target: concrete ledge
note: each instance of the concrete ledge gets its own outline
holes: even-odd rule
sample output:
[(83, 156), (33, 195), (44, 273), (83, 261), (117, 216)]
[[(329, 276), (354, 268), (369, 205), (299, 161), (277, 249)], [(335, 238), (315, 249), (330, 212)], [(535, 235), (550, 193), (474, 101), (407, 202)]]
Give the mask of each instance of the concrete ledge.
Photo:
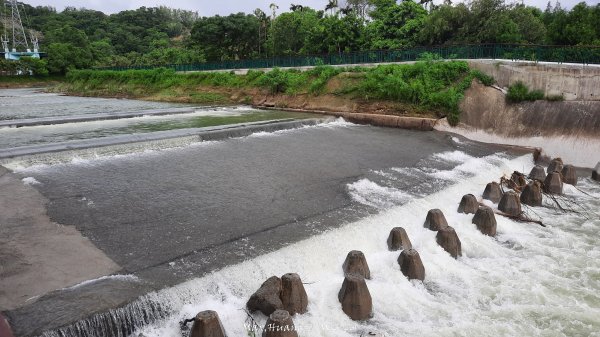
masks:
[(259, 106), (253, 106), (261, 109), (312, 113), (328, 115), (343, 118), (351, 122), (359, 124), (367, 124), (377, 126), (390, 127), (413, 130), (426, 131), (433, 131), (436, 123), (438, 119), (431, 118), (411, 117), (391, 115), (378, 114), (360, 113), (342, 112), (319, 110), (314, 110), (287, 108), (257, 105)]
[(284, 119), (276, 120), (246, 123), (217, 126), (213, 127), (197, 128), (163, 131), (141, 134), (126, 135), (101, 138), (41, 145), (26, 146), (8, 149), (0, 150), (0, 159), (9, 159), (20, 158), (35, 155), (87, 149), (102, 147), (116, 146), (137, 143), (151, 142), (188, 137), (198, 137), (198, 141), (207, 140), (214, 140), (247, 136), (253, 133), (263, 131), (271, 132), (286, 129), (290, 129), (308, 125), (315, 125), (323, 122), (323, 119), (308, 119), (304, 120)]
[(103, 113), (69, 116), (57, 116), (27, 119), (5, 120), (0, 121), (0, 128), (16, 128), (29, 126), (52, 125), (82, 122), (109, 120), (147, 116), (158, 116), (176, 114), (194, 113), (199, 108), (193, 107), (186, 107), (184, 108), (159, 109), (110, 113)]

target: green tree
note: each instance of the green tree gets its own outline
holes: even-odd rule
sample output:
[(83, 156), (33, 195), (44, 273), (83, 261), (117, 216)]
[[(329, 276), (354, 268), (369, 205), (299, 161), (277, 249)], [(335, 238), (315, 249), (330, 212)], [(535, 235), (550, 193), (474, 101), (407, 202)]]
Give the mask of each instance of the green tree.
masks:
[(417, 43), (417, 35), (423, 28), (427, 14), (427, 12), (423, 7), (411, 0), (405, 0), (398, 4), (393, 0), (373, 0), (374, 9), (370, 14), (373, 20), (367, 27), (367, 33), (369, 38), (372, 42), (370, 47), (374, 49), (394, 49), (413, 46)]

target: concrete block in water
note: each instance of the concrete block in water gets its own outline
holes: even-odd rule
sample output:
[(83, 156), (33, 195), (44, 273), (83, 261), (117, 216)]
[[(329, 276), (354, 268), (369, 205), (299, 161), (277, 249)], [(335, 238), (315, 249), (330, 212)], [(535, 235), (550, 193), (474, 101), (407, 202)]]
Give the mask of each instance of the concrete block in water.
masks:
[(477, 210), (479, 208), (479, 204), (476, 197), (472, 194), (468, 194), (463, 196), (459, 205), (458, 210), (459, 213), (472, 214), (474, 214)]
[(273, 276), (264, 282), (258, 290), (251, 296), (246, 305), (249, 312), (260, 311), (267, 316), (271, 314), (276, 310), (284, 308), (281, 299), (282, 283), (280, 278)]
[(417, 279), (423, 281), (425, 276), (425, 269), (419, 254), (415, 249), (404, 249), (401, 253), (397, 260), (400, 267), (402, 273), (409, 279)]
[(447, 221), (443, 213), (440, 209), (431, 209), (433, 210), (429, 210), (424, 223), (424, 227), (434, 231), (438, 231), (442, 228), (447, 227), (448, 225)]
[(479, 207), (472, 220), (472, 223), (475, 224), (479, 231), (485, 235), (492, 236), (492, 237), (496, 235), (497, 228), (497, 224), (494, 212), (490, 207), (484, 206)]
[(342, 309), (346, 315), (348, 315), (353, 320), (368, 320), (372, 315), (372, 299), (365, 280), (361, 275), (355, 274), (346, 274), (346, 275), (339, 293), (338, 298), (342, 305)]
[(5, 337), (14, 337), (12, 330), (9, 324), (7, 319), (3, 316), (1, 312), (0, 313), (0, 336)]
[(572, 165), (565, 165), (562, 170), (562, 174), (563, 182), (564, 183), (572, 185), (577, 185), (577, 183), (578, 179), (576, 170), (574, 166)]
[(517, 186), (522, 187), (520, 186), (524, 186), (527, 184), (524, 174), (521, 173), (517, 171), (514, 171), (511, 176), (511, 181)]
[(562, 194), (563, 188), (563, 184), (561, 174), (558, 172), (553, 172), (548, 174), (544, 182), (544, 187), (543, 189), (545, 193), (554, 194)]
[(263, 330), (262, 337), (299, 337), (297, 332), (291, 316), (287, 311), (283, 310), (275, 310), (269, 317), (267, 321)]
[(519, 197), (515, 192), (509, 191), (503, 195), (498, 205), (498, 209), (503, 212), (509, 215), (514, 216), (518, 216), (522, 213), (521, 204)]
[(487, 184), (483, 193), (483, 199), (486, 199), (491, 201), (495, 203), (499, 202), (501, 198), (503, 193), (501, 188), (499, 184), (496, 182), (492, 182)]
[(563, 168), (563, 162), (561, 158), (554, 158), (550, 163), (547, 169), (547, 173), (549, 174), (556, 171), (557, 172), (561, 172)]
[(521, 202), (526, 205), (533, 206), (542, 206), (542, 192), (541, 183), (538, 181), (533, 181), (528, 184), (523, 190), (520, 197)]
[(439, 245), (453, 257), (456, 258), (462, 255), (461, 243), (453, 227), (448, 226), (439, 230), (436, 236), (436, 240)]
[(546, 173), (543, 167), (541, 166), (537, 165), (533, 167), (529, 175), (529, 178), (533, 180), (537, 180), (541, 182), (543, 182), (544, 181), (546, 177)]
[(217, 312), (210, 310), (199, 312), (195, 317), (191, 332), (190, 337), (225, 337), (227, 336), (217, 313)]
[(306, 312), (308, 303), (307, 295), (299, 274), (293, 273), (287, 273), (281, 277), (282, 290), (281, 293), (281, 300), (283, 305), (283, 309), (287, 311), (291, 315), (298, 313), (302, 314)]
[(600, 181), (600, 161), (596, 166), (594, 170), (592, 172), (592, 179), (598, 181)]
[(354, 250), (349, 252), (344, 262), (342, 267), (345, 274), (357, 274), (362, 276), (363, 278), (368, 279), (371, 277), (370, 272), (366, 259), (364, 255), (361, 251)]
[(387, 240), (388, 249), (391, 251), (401, 250), (413, 248), (411, 242), (404, 228), (400, 227), (396, 227), (391, 230)]

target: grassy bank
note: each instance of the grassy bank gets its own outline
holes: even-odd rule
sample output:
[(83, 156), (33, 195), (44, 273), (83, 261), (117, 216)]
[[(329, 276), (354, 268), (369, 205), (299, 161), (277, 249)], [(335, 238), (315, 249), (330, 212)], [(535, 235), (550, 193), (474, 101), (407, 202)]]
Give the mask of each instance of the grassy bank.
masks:
[(0, 88), (16, 88), (39, 87), (45, 87), (54, 85), (65, 82), (65, 77), (61, 76), (43, 76), (39, 77), (35, 76), (0, 76)]
[(308, 71), (274, 69), (268, 72), (250, 71), (245, 75), (239, 75), (223, 72), (204, 72), (181, 74), (168, 69), (116, 71), (81, 70), (69, 72), (66, 82), (57, 88), (73, 94), (93, 96), (106, 96), (129, 97), (168, 101), (186, 102), (199, 104), (256, 103), (259, 96), (264, 100), (271, 96), (304, 97), (305, 101), (326, 96), (351, 102), (356, 102), (362, 106), (383, 102), (390, 108), (385, 113), (394, 113), (394, 109), (400, 114), (447, 116), (451, 123), (457, 123), (459, 114), (459, 103), (474, 77), (489, 85), (494, 80), (477, 71), (470, 70), (466, 62), (460, 61), (421, 61), (413, 64), (383, 65), (373, 68), (356, 67), (348, 68), (336, 68), (328, 66), (317, 67)]

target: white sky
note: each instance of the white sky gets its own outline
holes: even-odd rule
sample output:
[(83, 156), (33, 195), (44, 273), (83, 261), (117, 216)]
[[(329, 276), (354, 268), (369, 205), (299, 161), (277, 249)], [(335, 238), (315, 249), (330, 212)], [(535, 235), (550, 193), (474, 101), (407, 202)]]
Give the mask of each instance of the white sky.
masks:
[[(162, 5), (174, 8), (184, 9), (196, 11), (202, 16), (211, 16), (216, 14), (225, 15), (235, 12), (242, 12), (251, 13), (255, 8), (260, 8), (269, 13), (269, 4), (274, 2), (279, 5), (281, 11), (288, 11), (291, 3), (299, 4), (322, 10), (328, 2), (327, 0), (297, 0), (293, 1), (277, 0), (220, 0), (216, 1), (206, 0), (20, 0), (33, 6), (44, 5), (49, 5), (55, 7), (59, 11), (63, 10), (65, 6), (73, 6), (79, 8), (84, 7), (90, 9), (98, 10), (108, 13), (113, 13), (130, 9), (136, 9), (143, 6), (148, 7), (154, 7)], [(548, 0), (524, 0), (525, 4), (537, 6), (543, 10), (546, 6)], [(562, 8), (570, 8), (582, 0), (560, 0)], [(600, 0), (584, 0), (589, 5), (594, 5), (598, 4)], [(434, 0), (437, 4), (442, 0)], [(553, 4), (557, 0), (552, 0)]]

